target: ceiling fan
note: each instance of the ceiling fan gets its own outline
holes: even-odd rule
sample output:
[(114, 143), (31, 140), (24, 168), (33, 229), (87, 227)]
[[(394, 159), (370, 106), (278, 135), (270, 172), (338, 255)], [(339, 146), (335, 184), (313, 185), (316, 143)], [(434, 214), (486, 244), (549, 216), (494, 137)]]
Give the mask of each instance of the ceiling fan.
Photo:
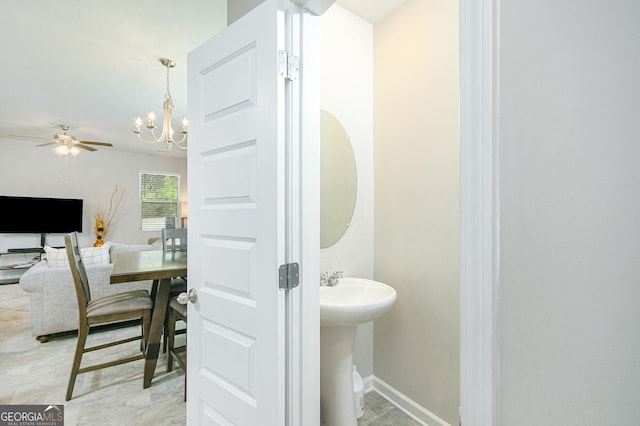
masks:
[(60, 125), (62, 133), (55, 133), (52, 141), (43, 144), (37, 145), (39, 147), (53, 145), (58, 145), (51, 150), (58, 155), (65, 155), (70, 154), (74, 156), (79, 155), (81, 149), (92, 152), (98, 150), (90, 145), (109, 147), (114, 146), (110, 143), (87, 141), (82, 141), (77, 139), (73, 136), (68, 134), (70, 126), (66, 125)]

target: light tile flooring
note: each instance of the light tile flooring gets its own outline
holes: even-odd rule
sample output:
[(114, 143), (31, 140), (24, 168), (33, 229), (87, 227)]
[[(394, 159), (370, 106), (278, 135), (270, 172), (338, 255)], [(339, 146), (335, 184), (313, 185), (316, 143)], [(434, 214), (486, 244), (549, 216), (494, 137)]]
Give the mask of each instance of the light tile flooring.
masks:
[(402, 411), (391, 404), (376, 392), (370, 392), (365, 395), (364, 401), (365, 405), (364, 415), (358, 421), (358, 426), (419, 426), (421, 424), (411, 418)]
[[(75, 333), (64, 333), (52, 336), (48, 343), (40, 343), (31, 336), (29, 318), (29, 295), (20, 289), (18, 284), (0, 285), (0, 404), (64, 404), (65, 426), (88, 425), (120, 426), (165, 425), (185, 425), (185, 404), (183, 400), (184, 375), (177, 365), (172, 373), (166, 373), (166, 355), (161, 354), (152, 384), (148, 389), (142, 389), (143, 360), (78, 375), (73, 398), (69, 401), (64, 400), (69, 373), (76, 342)], [(358, 422), (358, 426), (411, 426), (419, 424), (374, 392), (365, 395), (365, 412)], [(90, 335), (89, 340), (95, 342), (119, 336), (134, 335), (140, 329), (136, 326), (102, 331)], [(140, 342), (132, 342), (123, 346), (124, 350), (115, 347), (110, 355), (121, 356), (134, 349)], [(108, 350), (85, 354), (86, 360), (97, 361), (98, 353)]]

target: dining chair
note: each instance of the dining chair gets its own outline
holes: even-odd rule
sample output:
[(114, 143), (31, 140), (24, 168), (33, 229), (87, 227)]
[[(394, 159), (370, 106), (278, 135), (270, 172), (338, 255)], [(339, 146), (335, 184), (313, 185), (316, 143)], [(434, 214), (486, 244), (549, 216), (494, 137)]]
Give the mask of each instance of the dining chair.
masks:
[[(186, 325), (187, 321), (187, 308), (186, 303), (181, 303), (178, 301), (178, 297), (172, 297), (169, 302), (168, 317), (168, 333), (167, 340), (168, 344), (167, 349), (168, 354), (167, 363), (167, 372), (171, 372), (173, 369), (173, 361), (175, 360), (183, 371), (185, 376), (184, 389), (184, 399), (186, 402), (187, 382), (187, 371), (186, 367), (187, 363), (186, 352), (186, 337), (184, 345), (176, 347), (175, 345), (176, 325), (177, 321), (183, 321)], [(181, 330), (186, 331), (186, 329), (182, 329)]]
[[(168, 253), (166, 252), (187, 251), (187, 228), (166, 228), (162, 230), (162, 240), (163, 252)], [(169, 297), (176, 297), (181, 293), (187, 291), (187, 277), (176, 277), (172, 279), (170, 288)], [(167, 313), (164, 324), (163, 353), (167, 352), (169, 318)], [(176, 332), (180, 334), (184, 333), (183, 329)]]
[(164, 228), (162, 231), (162, 239), (163, 251), (167, 252), (170, 251), (187, 251), (187, 228)]
[[(187, 228), (166, 228), (162, 230), (162, 238), (163, 252), (168, 253), (166, 252), (187, 251)], [(177, 277), (171, 280), (170, 297), (176, 296), (187, 290), (187, 282), (186, 277)]]
[[(148, 290), (133, 290), (93, 299), (91, 295), (89, 282), (78, 244), (78, 233), (74, 232), (65, 236), (65, 244), (76, 292), (78, 304), (79, 320), (77, 344), (66, 394), (66, 401), (71, 399), (77, 375), (83, 373), (139, 360), (144, 358), (144, 350), (150, 327), (151, 311), (153, 304)], [(142, 330), (140, 335), (93, 346), (87, 347), (87, 337), (92, 326), (138, 319), (141, 320)], [(83, 354), (134, 341), (141, 340), (140, 353), (111, 361), (81, 367)]]

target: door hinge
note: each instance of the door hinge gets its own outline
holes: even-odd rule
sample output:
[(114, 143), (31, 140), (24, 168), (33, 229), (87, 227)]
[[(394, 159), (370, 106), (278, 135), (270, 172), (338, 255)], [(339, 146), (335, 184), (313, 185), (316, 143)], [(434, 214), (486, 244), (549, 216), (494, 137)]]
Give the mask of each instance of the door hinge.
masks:
[(289, 290), (294, 288), (299, 285), (299, 263), (289, 263), (287, 264), (280, 265), (279, 270), (279, 289), (284, 290)]
[(292, 81), (297, 79), (299, 74), (299, 58), (295, 56), (284, 50), (278, 50), (279, 62), (279, 73), (286, 78)]

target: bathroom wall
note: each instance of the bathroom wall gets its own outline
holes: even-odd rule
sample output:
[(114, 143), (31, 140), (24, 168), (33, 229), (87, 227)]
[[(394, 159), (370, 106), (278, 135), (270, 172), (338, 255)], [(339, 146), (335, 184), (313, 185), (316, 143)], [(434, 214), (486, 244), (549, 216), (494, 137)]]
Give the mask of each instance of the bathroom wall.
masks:
[[(340, 6), (334, 4), (319, 20), (321, 56), (321, 108), (333, 114), (342, 124), (349, 137), (354, 151), (358, 175), (357, 198), (353, 217), (350, 226), (343, 237), (335, 245), (321, 250), (320, 271), (343, 270), (346, 276), (373, 278), (373, 26)], [(373, 355), (372, 351), (373, 323), (368, 323), (358, 327), (354, 360), (363, 378), (373, 374)]]
[(500, 221), (499, 345), (500, 357), (500, 425), (637, 425), (640, 418), (640, 310), (637, 305), (640, 300), (640, 179), (638, 131), (640, 80), (639, 1), (619, 1), (538, 0), (500, 3), (498, 27), (500, 60), (496, 74), (500, 78), (496, 120), (499, 131)]
[(459, 207), (458, 2), (447, 0), (410, 0), (375, 26), (374, 59), (375, 221), (374, 278), (394, 286), (398, 293), (397, 303), (389, 313), (374, 323), (374, 374), (387, 392), (397, 391), (421, 406), (416, 413), (430, 424), (439, 424), (437, 417), (452, 425), (458, 425), (459, 385)]

